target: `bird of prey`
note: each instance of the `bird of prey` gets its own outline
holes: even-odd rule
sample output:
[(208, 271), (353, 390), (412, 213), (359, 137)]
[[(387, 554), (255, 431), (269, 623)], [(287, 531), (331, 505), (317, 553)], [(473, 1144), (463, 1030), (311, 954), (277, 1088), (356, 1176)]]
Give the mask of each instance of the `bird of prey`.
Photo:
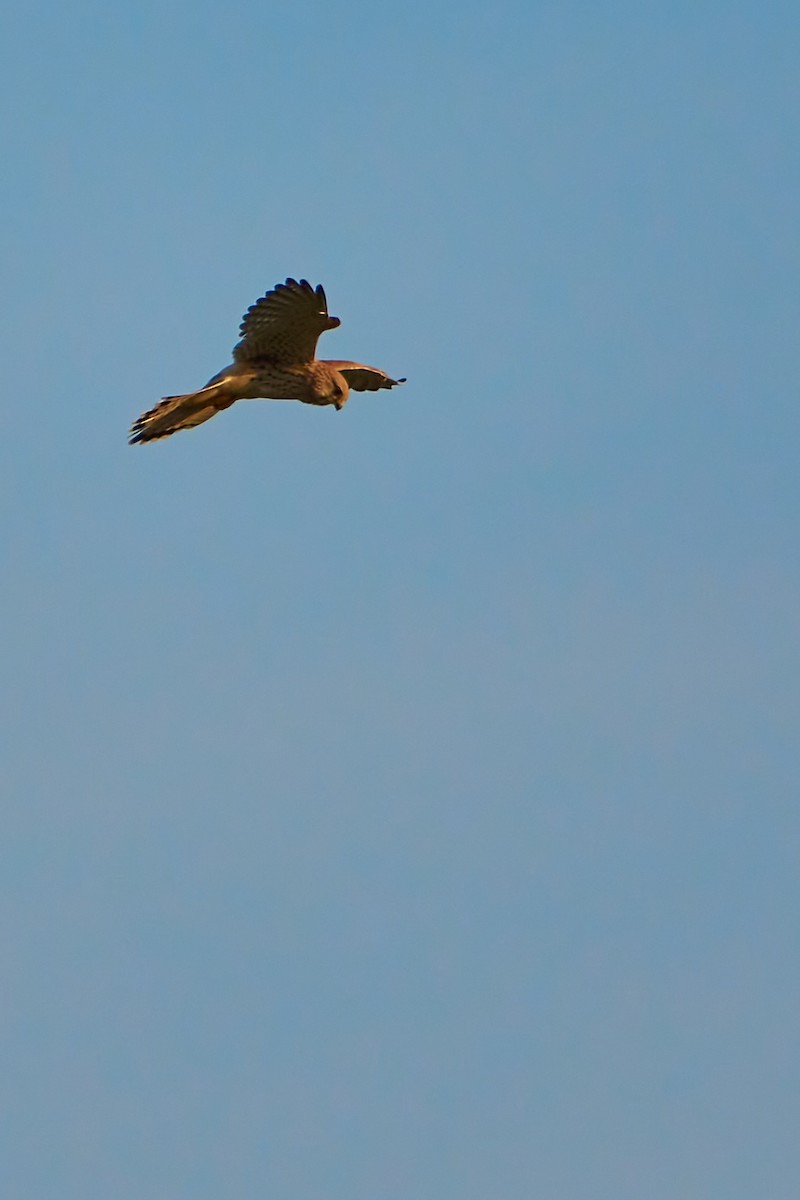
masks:
[(406, 379), (394, 379), (377, 368), (350, 361), (315, 359), (316, 345), (321, 332), (339, 327), (340, 319), (329, 315), (323, 286), (312, 287), (307, 281), (290, 278), (273, 288), (247, 310), (240, 327), (241, 339), (233, 349), (233, 363), (214, 376), (202, 389), (183, 395), (167, 397), (136, 420), (130, 429), (130, 444), (141, 443), (169, 436), (176, 431), (200, 425), (239, 399), (295, 399), (305, 403), (342, 409), (351, 391), (374, 391), (395, 387)]

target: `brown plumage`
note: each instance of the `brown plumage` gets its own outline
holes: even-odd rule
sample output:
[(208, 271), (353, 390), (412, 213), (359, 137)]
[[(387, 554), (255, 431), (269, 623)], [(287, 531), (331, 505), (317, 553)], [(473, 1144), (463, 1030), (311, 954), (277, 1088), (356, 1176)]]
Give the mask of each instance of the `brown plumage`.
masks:
[(341, 411), (351, 391), (374, 391), (388, 389), (406, 381), (393, 379), (377, 368), (342, 360), (316, 360), (316, 345), (321, 332), (339, 327), (340, 319), (329, 316), (323, 286), (313, 287), (305, 280), (288, 279), (274, 288), (247, 310), (240, 327), (241, 339), (233, 349), (233, 363), (213, 377), (203, 389), (184, 395), (167, 397), (136, 420), (130, 430), (130, 444), (154, 440), (202, 423), (240, 399), (293, 399), (320, 406), (331, 405)]

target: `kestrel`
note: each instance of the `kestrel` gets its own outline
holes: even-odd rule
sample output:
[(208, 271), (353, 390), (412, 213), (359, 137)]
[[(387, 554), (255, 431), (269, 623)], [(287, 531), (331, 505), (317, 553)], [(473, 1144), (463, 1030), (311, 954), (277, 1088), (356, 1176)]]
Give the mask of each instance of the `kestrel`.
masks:
[(240, 327), (241, 339), (233, 349), (233, 363), (214, 376), (200, 391), (166, 398), (136, 420), (130, 431), (130, 444), (163, 438), (177, 431), (199, 425), (240, 399), (292, 399), (319, 406), (331, 405), (341, 411), (351, 390), (368, 391), (392, 388), (406, 379), (395, 380), (377, 368), (354, 362), (315, 359), (316, 344), (321, 333), (340, 326), (340, 319), (329, 316), (323, 286), (312, 287), (306, 280), (289, 279), (268, 292), (246, 311)]

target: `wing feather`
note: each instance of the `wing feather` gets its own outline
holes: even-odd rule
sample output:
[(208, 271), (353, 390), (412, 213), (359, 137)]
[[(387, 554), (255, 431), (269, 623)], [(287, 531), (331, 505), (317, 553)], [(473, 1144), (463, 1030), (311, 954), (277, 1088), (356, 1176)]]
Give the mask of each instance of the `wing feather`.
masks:
[(308, 281), (288, 278), (285, 283), (277, 285), (247, 310), (240, 327), (241, 339), (232, 352), (236, 362), (268, 361), (277, 365), (294, 365), (314, 360), (317, 341), (321, 333), (340, 324), (339, 319), (329, 316), (326, 297), (322, 284), (313, 289)]
[(333, 360), (324, 361), (343, 375), (351, 389), (355, 391), (376, 391), (382, 389), (388, 389), (406, 382), (406, 378), (394, 379), (380, 369), (354, 362)]

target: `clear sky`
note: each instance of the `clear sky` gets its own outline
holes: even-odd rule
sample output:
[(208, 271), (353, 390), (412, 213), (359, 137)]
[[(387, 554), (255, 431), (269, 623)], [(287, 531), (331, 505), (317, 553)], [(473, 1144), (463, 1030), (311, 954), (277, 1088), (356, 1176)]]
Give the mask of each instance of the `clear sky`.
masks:
[[(796, 1200), (799, 1174), (798, 1027), (800, 972), (798, 421), (800, 10), (795, 3), (377, 3), (30, 0), (0, 17), (4, 385), (0, 475), (3, 501), (0, 1074), (0, 1195), (7, 1200), (753, 1200)], [(191, 390), (228, 362), (243, 310), (287, 274), (323, 283), (342, 328), (323, 337), (322, 355), (361, 359), (410, 380), (398, 393), (354, 396), (342, 414), (293, 404), (242, 403), (199, 429), (144, 448), (126, 446), (128, 424), (162, 395)]]

